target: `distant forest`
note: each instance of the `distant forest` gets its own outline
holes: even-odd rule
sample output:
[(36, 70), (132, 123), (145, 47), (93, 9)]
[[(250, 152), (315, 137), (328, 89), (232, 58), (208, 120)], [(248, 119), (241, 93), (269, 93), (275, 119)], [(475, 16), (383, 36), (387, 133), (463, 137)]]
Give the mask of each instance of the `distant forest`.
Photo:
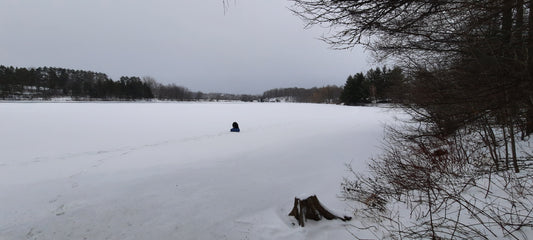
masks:
[(365, 73), (361, 72), (348, 76), (344, 87), (332, 86), (327, 86), (319, 88), (303, 89), (305, 88), (282, 88), (269, 90), (263, 93), (263, 99), (282, 101), (316, 103), (342, 103), (346, 105), (363, 105), (373, 103), (396, 103), (405, 101), (405, 90), (408, 86), (408, 79), (399, 67), (389, 68), (385, 66), (379, 68), (371, 69)]
[(264, 99), (268, 99), (268, 101), (286, 101), (291, 102), (314, 103), (339, 103), (339, 98), (342, 88), (337, 86), (331, 85), (319, 88), (315, 87), (310, 89), (300, 88), (278, 88), (269, 90), (264, 92), (262, 98)]
[[(48, 99), (60, 97), (70, 97), (75, 100), (128, 100), (151, 99), (156, 97), (152, 88), (154, 86), (152, 82), (147, 82), (138, 77), (121, 77), (119, 81), (114, 81), (105, 74), (89, 71), (73, 70), (61, 68), (44, 67), (34, 68), (19, 68), (0, 66), (0, 97), (3, 99)], [(157, 98), (164, 99), (175, 99), (183, 100), (193, 95), (184, 88), (173, 85), (158, 85), (158, 94)]]
[[(390, 87), (388, 83), (397, 82), (388, 80), (392, 75), (398, 80), (398, 69), (389, 70), (385, 68), (368, 71), (366, 75), (359, 73), (353, 76), (349, 76), (346, 85), (342, 87), (331, 85), (307, 89), (303, 88), (279, 88), (266, 91), (261, 95), (211, 93), (193, 92), (184, 87), (173, 84), (161, 84), (151, 77), (121, 77), (118, 81), (114, 81), (105, 74), (96, 72), (49, 67), (29, 68), (17, 68), (0, 65), (0, 99), (7, 100), (47, 100), (57, 98), (69, 98), (73, 100), (98, 101), (156, 100), (187, 101), (252, 101), (322, 103), (344, 103), (350, 105), (357, 105), (371, 102), (373, 100), (388, 101), (388, 97), (384, 90)], [(356, 78), (360, 82), (353, 82)]]

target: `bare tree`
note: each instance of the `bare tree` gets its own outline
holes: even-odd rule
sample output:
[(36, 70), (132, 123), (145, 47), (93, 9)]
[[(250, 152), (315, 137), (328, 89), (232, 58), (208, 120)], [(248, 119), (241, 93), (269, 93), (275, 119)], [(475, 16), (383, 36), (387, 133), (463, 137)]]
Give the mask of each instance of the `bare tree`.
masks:
[(395, 57), (405, 68), (413, 80), (406, 106), (417, 120), (436, 123), (438, 133), (447, 135), (464, 126), (471, 124), (480, 125), (481, 128), (501, 128), (506, 134), (505, 145), (510, 149), (514, 172), (519, 172), (516, 150), (516, 140), (533, 133), (533, 70), (532, 66), (533, 51), (523, 51), (533, 45), (533, 14), (530, 1), (503, 0), (467, 1), (382, 1), (292, 0), (295, 4), (292, 10), (310, 24), (325, 24), (333, 29), (332, 34), (323, 38), (335, 48), (348, 48), (356, 44), (362, 44), (375, 51), (378, 57)]
[(161, 84), (156, 81), (155, 78), (148, 76), (144, 76), (143, 78), (142, 76), (142, 81), (147, 85), (148, 85), (151, 90), (153, 95), (154, 95), (154, 98), (158, 99), (160, 96), (160, 88)]
[[(400, 130), (388, 128), (388, 136), (383, 153), (369, 164), (370, 174), (363, 174), (356, 172), (349, 166), (354, 176), (345, 179), (342, 185), (342, 197), (356, 203), (354, 213), (359, 219), (385, 230), (386, 234), (377, 236), (380, 239), (388, 238), (397, 239), (487, 239), (492, 238), (525, 239), (523, 229), (533, 227), (533, 182), (529, 181), (533, 175), (531, 171), (516, 174), (510, 171), (494, 171), (487, 156), (491, 154), (489, 148), (483, 147), (483, 140), (479, 138), (477, 132), (465, 128), (451, 137), (443, 137), (431, 135), (433, 126), (414, 124)], [(427, 130), (421, 132), (420, 128)]]
[[(383, 0), (375, 1), (339, 0), (291, 0), (294, 4), (292, 10), (310, 25), (324, 25), (330, 27), (331, 33), (322, 39), (336, 48), (349, 48), (359, 43), (373, 51), (378, 59), (394, 58), (410, 77), (403, 107), (412, 118), (414, 124), (406, 128), (390, 129), (384, 154), (370, 162), (371, 177), (358, 175), (344, 182), (344, 198), (360, 203), (359, 212), (368, 212), (367, 217), (377, 217), (377, 224), (390, 230), (394, 238), (467, 239), (492, 236), (520, 239), (522, 227), (533, 227), (531, 194), (532, 182), (528, 180), (532, 175), (530, 149), (520, 150), (521, 140), (526, 140), (533, 131), (533, 2), (524, 0), (430, 1)], [(407, 226), (394, 209), (399, 205), (406, 207), (414, 224)]]

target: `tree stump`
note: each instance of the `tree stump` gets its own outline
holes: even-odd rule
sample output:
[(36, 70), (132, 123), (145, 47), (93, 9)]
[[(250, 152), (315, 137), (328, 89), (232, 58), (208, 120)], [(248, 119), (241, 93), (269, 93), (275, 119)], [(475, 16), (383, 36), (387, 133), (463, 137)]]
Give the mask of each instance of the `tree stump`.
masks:
[(324, 208), (319, 201), (315, 194), (307, 198), (302, 200), (298, 198), (295, 198), (294, 203), (293, 209), (289, 214), (289, 216), (293, 216), (297, 219), (298, 223), (303, 228), (307, 219), (311, 219), (317, 221), (321, 220), (323, 216), (327, 220), (339, 219), (343, 221), (348, 221), (352, 218), (347, 216), (341, 217), (337, 216), (333, 214)]

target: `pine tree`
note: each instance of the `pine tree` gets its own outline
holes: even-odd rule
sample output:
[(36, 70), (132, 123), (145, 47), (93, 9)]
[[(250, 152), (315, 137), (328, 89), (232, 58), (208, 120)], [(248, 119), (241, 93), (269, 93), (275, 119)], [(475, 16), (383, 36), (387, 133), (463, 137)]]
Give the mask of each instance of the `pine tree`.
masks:
[(341, 102), (347, 105), (360, 105), (365, 103), (369, 103), (369, 89), (365, 77), (362, 73), (358, 73), (353, 76), (348, 77), (345, 85), (340, 97)]

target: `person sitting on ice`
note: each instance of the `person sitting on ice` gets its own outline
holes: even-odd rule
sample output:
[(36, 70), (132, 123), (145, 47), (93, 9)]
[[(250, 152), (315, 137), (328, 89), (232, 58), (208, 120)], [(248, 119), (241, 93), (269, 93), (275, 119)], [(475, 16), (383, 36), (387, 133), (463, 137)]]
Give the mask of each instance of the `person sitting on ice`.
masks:
[(233, 128), (229, 131), (234, 132), (240, 132), (240, 130), (237, 122), (233, 122), (232, 126)]

